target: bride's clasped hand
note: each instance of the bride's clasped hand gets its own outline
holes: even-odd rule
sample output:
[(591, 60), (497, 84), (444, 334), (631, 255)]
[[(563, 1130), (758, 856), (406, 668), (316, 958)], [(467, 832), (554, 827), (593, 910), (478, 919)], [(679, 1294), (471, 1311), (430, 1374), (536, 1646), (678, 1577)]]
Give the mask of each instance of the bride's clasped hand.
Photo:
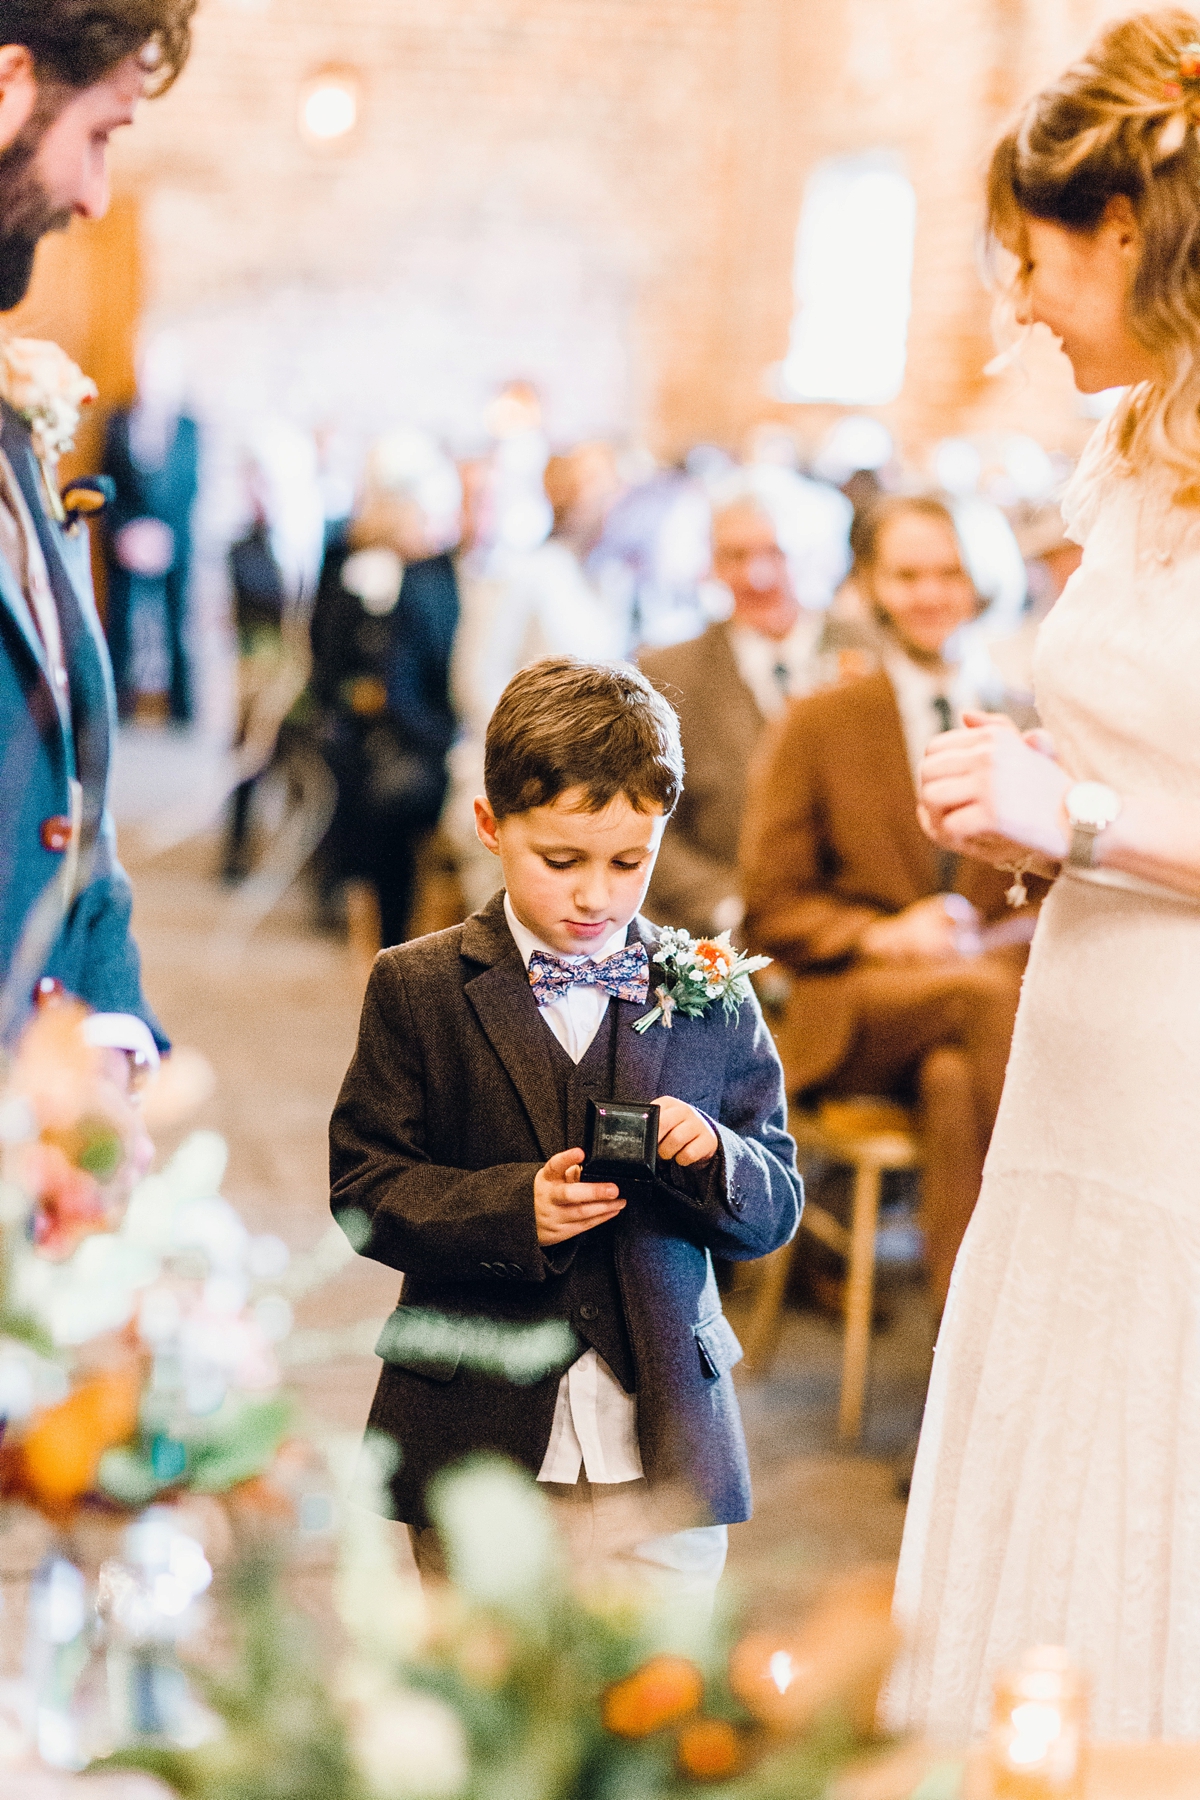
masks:
[(964, 728), (940, 734), (928, 747), (920, 772), (920, 818), (923, 829), (940, 848), (1003, 865), (1020, 861), (1027, 872), (1053, 877), (1068, 852), (1070, 829), (1064, 801), (1073, 780), (1057, 761), (1051, 736), (1042, 729), (1021, 734), (1008, 716), (967, 711)]

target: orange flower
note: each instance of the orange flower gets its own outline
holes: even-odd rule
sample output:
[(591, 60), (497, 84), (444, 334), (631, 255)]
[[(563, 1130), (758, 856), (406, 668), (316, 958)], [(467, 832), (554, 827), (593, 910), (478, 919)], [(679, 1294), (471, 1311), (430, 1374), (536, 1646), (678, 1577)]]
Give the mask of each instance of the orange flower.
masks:
[(22, 1181), (37, 1202), (33, 1225), (34, 1240), (39, 1250), (53, 1261), (69, 1257), (85, 1237), (106, 1229), (109, 1223), (107, 1200), (94, 1176), (73, 1164), (58, 1145), (42, 1142), (24, 1146), (20, 1161)]
[(141, 1367), (133, 1359), (84, 1381), (65, 1401), (36, 1415), (18, 1447), (16, 1484), (37, 1504), (52, 1514), (65, 1511), (93, 1488), (103, 1452), (129, 1440), (137, 1430), (141, 1380)]
[(610, 1688), (603, 1702), (603, 1722), (616, 1735), (629, 1738), (645, 1737), (684, 1718), (698, 1708), (703, 1696), (703, 1677), (695, 1664), (681, 1657), (661, 1655), (652, 1658), (634, 1674)]
[(13, 1067), (13, 1087), (30, 1104), (40, 1129), (68, 1130), (94, 1105), (102, 1069), (101, 1054), (85, 1042), (81, 1028), (88, 1010), (75, 1001), (64, 999), (37, 1012), (22, 1036)]
[(683, 1725), (677, 1741), (677, 1760), (681, 1772), (697, 1780), (715, 1780), (726, 1779), (737, 1773), (742, 1761), (742, 1745), (738, 1731), (726, 1720), (702, 1718)]
[(707, 975), (710, 982), (726, 979), (733, 970), (733, 956), (728, 948), (712, 940), (701, 940), (692, 947), (696, 963)]

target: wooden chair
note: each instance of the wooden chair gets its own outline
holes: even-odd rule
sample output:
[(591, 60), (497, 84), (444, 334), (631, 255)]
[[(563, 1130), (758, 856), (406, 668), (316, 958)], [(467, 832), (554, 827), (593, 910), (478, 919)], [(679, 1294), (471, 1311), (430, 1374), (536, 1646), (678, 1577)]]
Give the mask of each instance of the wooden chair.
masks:
[[(847, 1260), (844, 1345), (838, 1431), (842, 1441), (856, 1441), (861, 1432), (869, 1357), (875, 1281), (875, 1250), (883, 1176), (887, 1170), (919, 1167), (920, 1151), (913, 1114), (888, 1099), (865, 1097), (822, 1102), (816, 1113), (793, 1107), (788, 1123), (803, 1161), (806, 1156), (854, 1169), (853, 1206), (849, 1230), (818, 1205), (806, 1203), (801, 1226)], [(796, 1245), (796, 1241), (762, 1260), (747, 1332), (746, 1363), (749, 1372), (764, 1373), (769, 1369), (777, 1343), (787, 1282)]]

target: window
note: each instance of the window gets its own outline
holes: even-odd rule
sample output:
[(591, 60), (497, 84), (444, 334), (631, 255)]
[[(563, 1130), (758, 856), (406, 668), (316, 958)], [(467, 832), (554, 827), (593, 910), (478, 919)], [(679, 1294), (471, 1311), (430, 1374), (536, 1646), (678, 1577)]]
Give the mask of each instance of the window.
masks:
[(916, 206), (915, 192), (895, 156), (884, 151), (832, 159), (818, 166), (808, 181), (797, 236), (794, 278), (796, 305), (788, 354), (779, 371), (779, 395), (787, 400), (832, 402), (850, 405), (879, 405), (895, 399), (903, 384), (911, 293)]

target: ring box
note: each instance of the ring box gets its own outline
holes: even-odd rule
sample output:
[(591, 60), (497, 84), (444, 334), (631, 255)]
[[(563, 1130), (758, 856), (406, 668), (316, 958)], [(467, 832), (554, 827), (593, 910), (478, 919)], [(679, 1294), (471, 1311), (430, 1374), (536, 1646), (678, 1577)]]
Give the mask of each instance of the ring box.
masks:
[(629, 1198), (628, 1188), (647, 1188), (657, 1174), (660, 1109), (657, 1105), (613, 1100), (601, 1101), (588, 1099), (584, 1138), (585, 1161), (581, 1170), (581, 1181), (614, 1183), (620, 1188), (623, 1198)]

